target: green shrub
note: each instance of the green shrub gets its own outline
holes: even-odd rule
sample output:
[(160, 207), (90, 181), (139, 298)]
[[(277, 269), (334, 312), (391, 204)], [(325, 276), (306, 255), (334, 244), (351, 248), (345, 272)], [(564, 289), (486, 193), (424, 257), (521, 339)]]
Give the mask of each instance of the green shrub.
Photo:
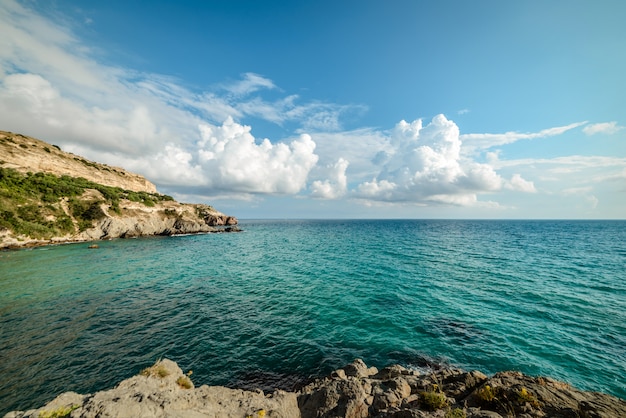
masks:
[(493, 402), (497, 397), (497, 389), (494, 388), (489, 385), (486, 385), (477, 390), (477, 396), (481, 401), (486, 402)]
[(444, 416), (444, 418), (465, 418), (467, 417), (466, 413), (463, 409), (459, 408), (456, 408), (448, 410)]
[[(64, 235), (74, 231), (72, 220), (62, 210), (59, 203), (62, 198), (68, 198), (71, 213), (75, 218), (81, 231), (92, 227), (93, 222), (106, 216), (101, 207), (103, 203), (108, 204), (113, 211), (121, 215), (120, 200), (127, 199), (139, 202), (148, 207), (154, 207), (157, 202), (174, 200), (170, 196), (144, 192), (136, 192), (99, 184), (82, 178), (71, 177), (66, 175), (58, 176), (42, 172), (25, 174), (13, 169), (0, 167), (0, 229), (8, 229), (19, 235), (26, 235), (35, 238), (48, 238), (59, 234)], [(79, 197), (83, 195), (86, 189), (96, 189), (103, 195), (103, 201), (83, 201)], [(86, 160), (75, 158), (85, 164)]]
[(17, 214), (23, 221), (43, 223), (41, 212), (37, 205), (24, 205), (26, 206), (21, 206), (17, 208)]
[(73, 222), (72, 221), (70, 217), (66, 215), (62, 215), (58, 217), (57, 218), (55, 227), (61, 232), (65, 234), (65, 233), (69, 233), (73, 232), (74, 228)]
[(429, 391), (425, 392), (421, 392), (419, 395), (420, 404), (425, 410), (433, 411), (444, 408), (448, 405), (447, 400), (445, 394), (440, 392), (434, 391)]

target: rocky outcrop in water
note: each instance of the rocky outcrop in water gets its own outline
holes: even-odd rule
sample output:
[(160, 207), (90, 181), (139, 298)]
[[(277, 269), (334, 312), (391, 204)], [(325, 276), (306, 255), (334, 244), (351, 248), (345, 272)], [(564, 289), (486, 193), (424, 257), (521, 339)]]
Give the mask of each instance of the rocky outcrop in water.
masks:
[[(151, 206), (146, 206), (142, 203), (125, 200), (120, 201), (118, 211), (113, 211), (109, 204), (97, 199), (100, 217), (92, 222), (91, 226), (81, 231), (77, 226), (78, 222), (69, 209), (65, 208), (66, 215), (76, 226), (68, 233), (47, 238), (42, 238), (16, 234), (9, 229), (0, 228), (0, 248), (14, 248), (29, 247), (52, 244), (82, 242), (120, 238), (128, 238), (144, 236), (165, 236), (200, 233), (229, 232), (236, 232), (241, 230), (237, 227), (238, 220), (234, 217), (223, 214), (208, 205), (198, 204), (186, 204), (173, 201), (166, 201), (155, 203)], [(95, 190), (88, 190), (92, 195), (99, 193)], [(86, 202), (93, 202), (92, 198), (86, 198)]]
[(238, 222), (236, 218), (224, 214), (207, 205), (197, 204), (183, 204), (176, 202), (164, 202), (153, 207), (148, 207), (128, 201), (121, 205), (122, 216), (111, 214), (105, 206), (106, 216), (97, 222), (95, 226), (75, 236), (73, 239), (83, 241), (161, 235), (173, 235), (216, 232), (230, 232), (238, 230), (236, 226)]
[(339, 417), (354, 418), (377, 417), (412, 418), (498, 418), (502, 417), (537, 418), (549, 417), (570, 418), (613, 418), (626, 417), (626, 402), (607, 394), (580, 391), (564, 383), (548, 378), (527, 376), (517, 372), (502, 372), (490, 377), (476, 371), (466, 371), (447, 368), (425, 372), (420, 372), (395, 365), (378, 370), (358, 360), (324, 378), (313, 382), (296, 392), (276, 391), (270, 394), (206, 385), (195, 387), (188, 376), (172, 361), (162, 360), (138, 375), (123, 381), (116, 388), (89, 395), (80, 395), (72, 392), (64, 393), (42, 408), (8, 413), (4, 418), (67, 417), (230, 417), (322, 418)]

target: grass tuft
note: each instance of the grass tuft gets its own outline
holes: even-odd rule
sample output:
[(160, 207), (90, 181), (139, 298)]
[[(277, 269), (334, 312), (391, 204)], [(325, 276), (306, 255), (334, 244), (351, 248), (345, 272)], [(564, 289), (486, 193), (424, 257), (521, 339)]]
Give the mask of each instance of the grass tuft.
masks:
[(140, 375), (147, 377), (157, 377), (162, 378), (167, 377), (170, 373), (162, 364), (158, 363), (156, 363), (156, 364), (150, 367), (143, 369), (140, 373)]
[(449, 410), (445, 413), (444, 418), (465, 418), (467, 417), (466, 413), (463, 409), (459, 408), (455, 408)]
[(56, 409), (47, 411), (46, 410), (42, 411), (38, 414), (38, 418), (65, 418), (69, 416), (71, 412), (79, 407), (79, 405), (73, 405), (66, 407), (60, 407)]
[(188, 376), (180, 376), (177, 380), (176, 382), (181, 388), (186, 389), (190, 389), (194, 386)]

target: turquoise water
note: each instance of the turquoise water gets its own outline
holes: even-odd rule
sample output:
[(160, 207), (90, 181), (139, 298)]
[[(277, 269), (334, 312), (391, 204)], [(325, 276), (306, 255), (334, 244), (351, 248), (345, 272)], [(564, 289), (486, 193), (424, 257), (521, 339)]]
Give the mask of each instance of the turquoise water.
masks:
[(626, 221), (347, 221), (242, 221), (243, 233), (102, 241), (97, 251), (78, 244), (0, 253), (0, 413), (39, 406), (65, 390), (86, 393), (110, 387), (164, 356), (176, 360), (184, 371), (192, 369), (195, 383), (239, 385), (248, 380), (265, 387), (290, 387), (306, 378), (329, 372), (359, 357), (378, 367), (397, 362), (411, 367), (441, 362), (491, 373), (507, 369), (555, 377), (585, 389), (604, 391), (626, 399)]

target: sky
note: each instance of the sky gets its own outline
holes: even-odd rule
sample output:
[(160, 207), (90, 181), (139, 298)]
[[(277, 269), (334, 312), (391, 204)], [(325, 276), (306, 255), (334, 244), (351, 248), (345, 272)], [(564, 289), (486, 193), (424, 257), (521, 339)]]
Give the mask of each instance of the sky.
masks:
[(186, 203), (206, 203), (239, 218), (626, 219), (626, 16), (626, 2), (619, 0), (522, 0), (518, 1), (412, 0), (280, 0), (182, 1), (0, 0), (0, 129), (33, 136), (90, 159), (141, 173), (156, 185), (159, 191)]

